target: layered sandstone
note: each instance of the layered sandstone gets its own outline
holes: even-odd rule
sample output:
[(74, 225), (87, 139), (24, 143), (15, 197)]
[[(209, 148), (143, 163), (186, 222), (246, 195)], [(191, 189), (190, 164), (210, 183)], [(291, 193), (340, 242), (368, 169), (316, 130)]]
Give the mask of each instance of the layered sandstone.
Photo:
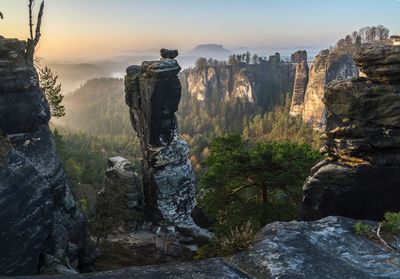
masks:
[(39, 85), (37, 73), (32, 62), (26, 59), (26, 42), (0, 37), (0, 138), (0, 209), (0, 275), (31, 275), (39, 273), (75, 273), (78, 269), (85, 270), (94, 260), (94, 255), (88, 243), (88, 235), (86, 221), (83, 215), (77, 207), (71, 191), (71, 187), (56, 152), (54, 140), (48, 124), (50, 117), (49, 106)]
[(141, 66), (132, 66), (128, 68), (125, 80), (126, 94), (126, 102), (130, 109), (132, 124), (140, 140), (143, 157), (143, 166), (142, 175), (145, 205), (145, 212), (149, 221), (156, 225), (162, 224), (180, 229), (189, 229), (195, 234), (207, 233), (196, 226), (191, 216), (191, 212), (195, 206), (195, 177), (189, 158), (189, 149), (187, 143), (181, 139), (178, 131), (175, 114), (178, 109), (181, 95), (181, 85), (177, 75), (181, 69), (176, 59), (164, 58), (159, 61), (144, 61)]
[(399, 73), (400, 67), (400, 47), (388, 47), (378, 46), (367, 49), (355, 56), (355, 62), (368, 77), (348, 80), (336, 80), (327, 85), (324, 101), (328, 112), (326, 130), (326, 144), (323, 150), (325, 156), (324, 160), (314, 167), (304, 186), (303, 219), (316, 219), (330, 215), (340, 215), (353, 218), (380, 220), (386, 211), (400, 211), (400, 206), (398, 202), (400, 198), (400, 121), (399, 113), (400, 105), (400, 80), (395, 73)]
[(358, 77), (359, 72), (351, 57), (347, 55), (338, 55), (327, 50), (323, 50), (316, 57), (311, 67), (309, 75), (309, 79), (304, 97), (304, 107), (302, 115), (304, 122), (311, 124), (317, 129), (324, 129), (326, 122), (326, 109), (323, 100), (325, 92), (325, 85), (336, 79), (343, 80)]

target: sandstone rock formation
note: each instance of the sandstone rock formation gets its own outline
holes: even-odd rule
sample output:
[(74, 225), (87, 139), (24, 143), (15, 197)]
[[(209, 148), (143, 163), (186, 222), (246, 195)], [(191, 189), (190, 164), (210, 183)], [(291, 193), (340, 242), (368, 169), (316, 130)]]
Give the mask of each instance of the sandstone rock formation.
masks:
[(181, 229), (188, 229), (195, 234), (206, 233), (195, 225), (191, 216), (191, 212), (195, 205), (195, 181), (193, 169), (188, 158), (189, 150), (187, 143), (181, 139), (178, 130), (175, 115), (181, 98), (181, 85), (177, 75), (181, 68), (175, 59), (163, 59), (159, 61), (144, 61), (141, 66), (132, 66), (128, 68), (125, 80), (126, 94), (126, 102), (130, 109), (131, 121), (140, 141), (143, 154), (143, 185), (145, 201), (145, 211), (147, 218), (155, 224), (163, 224)]
[(64, 273), (76, 272), (77, 269), (84, 269), (94, 261), (88, 243), (87, 236), (86, 220), (77, 207), (67, 178), (60, 161), (56, 154), (55, 145), (48, 123), (50, 116), (49, 106), (38, 84), (38, 76), (31, 62), (26, 60), (25, 56), (26, 42), (0, 37), (0, 132), (2, 136), (0, 151), (0, 226), (0, 275), (22, 275), (59, 272)]
[(108, 159), (108, 166), (105, 177), (104, 186), (97, 194), (96, 213), (101, 219), (108, 218), (112, 219), (111, 222), (115, 223), (115, 229), (123, 228), (127, 232), (128, 232), (138, 229), (142, 226), (144, 221), (143, 212), (143, 195), (137, 175), (131, 162), (122, 157), (113, 157)]
[(347, 79), (355, 77), (358, 77), (359, 72), (351, 57), (347, 55), (338, 55), (334, 53), (330, 53), (329, 50), (323, 50), (316, 57), (309, 74), (309, 79), (304, 99), (304, 108), (302, 117), (305, 122), (311, 124), (318, 129), (324, 128), (326, 123), (326, 110), (323, 101), (326, 84), (336, 79)]
[(227, 102), (233, 102), (237, 100), (260, 106), (265, 109), (270, 106), (281, 101), (282, 94), (292, 91), (293, 87), (294, 73), (294, 68), (290, 64), (282, 62), (279, 53), (270, 56), (268, 61), (263, 61), (257, 64), (246, 64), (242, 62), (235, 66), (218, 63), (186, 70), (182, 74), (182, 78), (183, 82), (187, 83), (187, 89), (190, 95), (200, 101), (208, 104), (214, 101)]
[(295, 77), (293, 89), (291, 107), (289, 112), (291, 116), (295, 116), (302, 115), (304, 108), (304, 98), (309, 78), (309, 69), (307, 59), (307, 51), (298, 51), (292, 55), (291, 59), (291, 63), (296, 63)]
[(361, 70), (369, 77), (349, 80), (335, 80), (327, 86), (324, 101), (328, 111), (326, 134), (326, 145), (323, 149), (325, 159), (313, 168), (312, 173), (304, 185), (303, 219), (318, 219), (324, 216), (333, 215), (340, 215), (353, 218), (380, 220), (386, 211), (400, 211), (400, 147), (399, 143), (400, 127), (400, 81), (397, 74), (400, 70), (400, 47), (384, 47), (380, 46), (368, 49), (354, 57)]
[[(112, 271), (80, 275), (79, 278), (86, 279), (97, 278), (95, 279), (150, 278), (207, 278), (211, 279), (230, 278), (234, 279), (255, 278), (267, 278), (276, 279), (280, 278), (319, 279), (324, 278), (341, 279), (346, 278), (361, 279), (384, 278), (400, 278), (400, 272), (398, 265), (398, 254), (387, 251), (382, 247), (368, 240), (364, 236), (355, 235), (354, 230), (355, 221), (350, 219), (338, 217), (328, 217), (316, 222), (279, 222), (266, 225), (256, 236), (256, 240), (249, 250), (225, 259), (219, 258), (210, 259), (202, 261), (177, 263), (155, 266), (133, 267)], [(74, 276), (68, 277), (53, 277), (48, 279), (73, 278), (78, 278)]]

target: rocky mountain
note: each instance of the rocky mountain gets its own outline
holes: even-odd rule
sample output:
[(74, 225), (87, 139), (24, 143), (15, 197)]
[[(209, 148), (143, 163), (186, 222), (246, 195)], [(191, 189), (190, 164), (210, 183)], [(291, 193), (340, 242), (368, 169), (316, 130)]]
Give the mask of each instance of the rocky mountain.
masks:
[(59, 159), (56, 154), (54, 140), (48, 125), (50, 113), (48, 104), (38, 84), (38, 76), (33, 64), (25, 55), (26, 43), (18, 40), (0, 37), (0, 182), (0, 233), (0, 275), (33, 275), (39, 273), (75, 273), (79, 270), (86, 270), (94, 261), (94, 254), (88, 242), (88, 233), (85, 218), (76, 205), (69, 182)]
[(399, 150), (400, 120), (399, 116), (400, 92), (400, 47), (376, 46), (363, 51), (355, 56), (355, 61), (367, 78), (355, 78), (348, 80), (335, 80), (327, 85), (324, 97), (324, 102), (327, 109), (326, 138), (326, 145), (322, 150), (326, 158), (313, 168), (312, 173), (304, 185), (304, 207), (303, 218), (308, 219), (316, 219), (331, 215), (339, 215), (354, 218), (380, 220), (385, 212), (390, 211), (396, 212), (400, 210), (399, 200), (400, 196), (400, 179)]

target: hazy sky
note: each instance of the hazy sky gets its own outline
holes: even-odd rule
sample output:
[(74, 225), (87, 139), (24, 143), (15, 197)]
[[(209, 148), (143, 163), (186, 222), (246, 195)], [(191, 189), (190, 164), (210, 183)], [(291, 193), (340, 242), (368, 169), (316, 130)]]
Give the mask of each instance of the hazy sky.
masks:
[[(395, 34), (400, 34), (400, 0), (46, 0), (42, 39), (39, 49), (39, 55), (47, 57), (88, 57), (105, 56), (132, 50), (157, 49), (161, 47), (175, 47), (181, 49), (192, 49), (196, 44), (209, 43), (220, 43), (229, 48), (244, 47), (256, 48), (269, 47), (284, 47), (305, 46), (328, 47), (345, 35), (363, 26), (381, 24), (386, 26)], [(27, 12), (27, 0), (0, 0), (0, 9), (6, 17), (0, 23), (0, 35), (24, 39), (28, 36)]]

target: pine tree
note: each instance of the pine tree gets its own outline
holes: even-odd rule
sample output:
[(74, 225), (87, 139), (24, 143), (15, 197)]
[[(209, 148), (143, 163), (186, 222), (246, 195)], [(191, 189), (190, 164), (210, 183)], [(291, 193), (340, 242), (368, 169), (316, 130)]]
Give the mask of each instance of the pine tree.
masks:
[(52, 117), (60, 118), (65, 115), (65, 108), (62, 103), (64, 97), (61, 92), (61, 84), (57, 84), (58, 75), (54, 74), (50, 68), (46, 66), (42, 70), (41, 68), (39, 72), (40, 80), (40, 86), (44, 93), (49, 103)]

